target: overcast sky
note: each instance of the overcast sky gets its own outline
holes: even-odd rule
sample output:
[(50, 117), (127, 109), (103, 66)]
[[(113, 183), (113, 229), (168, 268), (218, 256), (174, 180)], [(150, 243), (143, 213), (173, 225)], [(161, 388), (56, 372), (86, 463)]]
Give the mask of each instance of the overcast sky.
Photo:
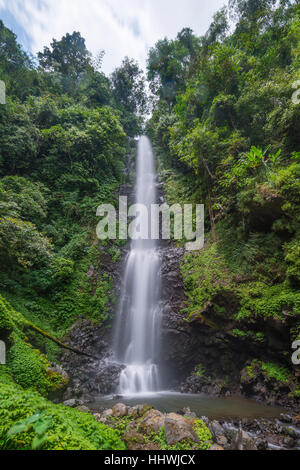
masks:
[(25, 50), (34, 53), (43, 50), (43, 46), (50, 45), (52, 38), (59, 39), (67, 32), (79, 31), (86, 40), (87, 48), (94, 54), (104, 49), (106, 53), (103, 63), (103, 69), (105, 73), (109, 73), (120, 64), (125, 55), (136, 59), (144, 68), (148, 49), (154, 45), (157, 40), (166, 36), (172, 38), (184, 27), (190, 27), (199, 35), (205, 34), (215, 12), (225, 4), (227, 0), (0, 0), (0, 18), (4, 21), (5, 25), (14, 31)]

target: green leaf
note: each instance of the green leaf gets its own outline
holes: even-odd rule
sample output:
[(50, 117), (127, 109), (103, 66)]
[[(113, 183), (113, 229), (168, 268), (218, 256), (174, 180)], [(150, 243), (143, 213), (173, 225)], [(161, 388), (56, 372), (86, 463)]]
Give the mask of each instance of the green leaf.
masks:
[(33, 439), (32, 444), (32, 450), (37, 450), (41, 448), (42, 446), (46, 441), (48, 436), (46, 435), (42, 436), (37, 436)]
[(28, 430), (30, 426), (27, 425), (26, 422), (23, 421), (16, 424), (9, 430), (7, 435), (10, 437), (28, 431)]
[(37, 420), (38, 422), (38, 418), (39, 420), (41, 416), (40, 413), (36, 413), (36, 414), (29, 417), (26, 422), (27, 425), (35, 423)]
[(34, 431), (38, 434), (36, 435), (41, 436), (49, 429), (51, 422), (51, 418), (49, 418), (47, 419), (38, 421), (34, 426)]

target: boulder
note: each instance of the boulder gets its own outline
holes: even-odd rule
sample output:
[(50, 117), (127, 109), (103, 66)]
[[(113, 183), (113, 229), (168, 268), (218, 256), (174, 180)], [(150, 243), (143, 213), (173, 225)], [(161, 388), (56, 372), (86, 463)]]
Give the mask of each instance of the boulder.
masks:
[(77, 410), (78, 410), (85, 413), (90, 413), (90, 412), (89, 408), (83, 405), (79, 406), (78, 405)]
[(209, 428), (211, 432), (214, 439), (214, 440), (220, 435), (224, 435), (224, 430), (220, 423), (218, 421), (214, 420), (209, 424)]
[(101, 422), (101, 414), (99, 413), (93, 413), (94, 418), (98, 421), (96, 422)]
[(183, 416), (190, 419), (195, 419), (197, 418), (196, 413), (192, 412), (190, 408), (188, 407), (184, 407), (182, 411)]
[(140, 450), (141, 446), (145, 444), (145, 440), (144, 436), (136, 431), (133, 426), (129, 426), (129, 428), (127, 429), (123, 438), (124, 442), (126, 443), (129, 450)]
[(101, 416), (104, 417), (109, 417), (113, 415), (113, 409), (107, 409), (105, 410), (104, 410)]
[(137, 421), (133, 421), (129, 423), (126, 429), (123, 439), (127, 445), (129, 450), (160, 450), (159, 444), (149, 441), (142, 433), (140, 429), (137, 430), (138, 424), (139, 424), (138, 419)]
[(286, 436), (285, 436), (283, 440), (283, 443), (287, 448), (291, 448), (290, 449), (295, 447), (295, 441), (292, 437)]
[(213, 439), (217, 445), (219, 445), (223, 447), (226, 447), (228, 443), (228, 440), (226, 436), (225, 435), (225, 431), (219, 422), (215, 420), (216, 421), (212, 421), (209, 425), (209, 428), (212, 434), (213, 438)]
[(148, 411), (147, 411), (140, 422), (139, 427), (139, 431), (143, 432), (147, 434), (151, 433), (153, 432), (158, 433), (165, 423), (165, 419), (164, 415), (160, 411), (152, 409)]
[(149, 442), (144, 445), (142, 445), (136, 450), (151, 451), (156, 451), (161, 450), (159, 445), (153, 442)]
[[(293, 392), (298, 386), (297, 378), (293, 373), (289, 373), (284, 381), (279, 380), (264, 367), (262, 362), (258, 360), (253, 360), (240, 372), (240, 390), (242, 394), (248, 397), (253, 397), (264, 402), (269, 405), (281, 405), (285, 406), (289, 405), (293, 408), (297, 409), (298, 402)], [(287, 414), (283, 414), (279, 417), (282, 421), (288, 424), (292, 418)]]
[(292, 417), (288, 414), (281, 413), (280, 415), (280, 419), (283, 423), (287, 423), (288, 424), (292, 423)]
[(174, 413), (166, 414), (165, 421), (165, 429), (166, 441), (168, 445), (174, 445), (179, 442), (185, 440), (185, 439), (190, 440), (196, 443), (199, 443), (199, 439), (192, 426), (193, 422), (182, 416)]
[(141, 405), (137, 405), (128, 409), (128, 415), (133, 417), (135, 418), (143, 416), (145, 413), (154, 408), (150, 405), (145, 404)]
[(236, 433), (232, 443), (232, 450), (258, 450), (254, 439), (246, 432), (241, 429), (239, 429)]
[(68, 407), (75, 408), (79, 406), (81, 406), (83, 405), (83, 401), (78, 399), (70, 399), (65, 401), (64, 400), (63, 405)]
[(122, 417), (127, 416), (128, 412), (128, 408), (125, 404), (119, 403), (120, 404), (116, 404), (112, 409), (112, 416), (115, 417)]
[(219, 435), (216, 440), (216, 443), (221, 446), (223, 447), (227, 447), (228, 443), (228, 441), (225, 435)]
[[(70, 381), (70, 377), (68, 373), (61, 367), (53, 363), (52, 363), (51, 367), (47, 367), (47, 375), (53, 385), (53, 389), (49, 392), (48, 397), (53, 402), (59, 403), (63, 400), (68, 387)], [(75, 395), (73, 394), (70, 396), (72, 397)]]
[(210, 448), (209, 450), (212, 451), (224, 451), (224, 448), (221, 446), (217, 444), (213, 444)]
[(113, 410), (112, 409), (108, 409), (101, 413), (102, 414), (98, 413), (94, 414), (94, 416), (98, 422), (100, 422), (109, 426), (111, 423), (111, 418), (113, 414)]

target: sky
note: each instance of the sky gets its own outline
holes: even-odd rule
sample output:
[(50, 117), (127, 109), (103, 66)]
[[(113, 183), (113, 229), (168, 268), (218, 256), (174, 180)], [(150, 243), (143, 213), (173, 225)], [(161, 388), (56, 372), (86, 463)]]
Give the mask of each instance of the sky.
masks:
[(174, 38), (183, 27), (191, 27), (197, 35), (203, 35), (207, 30), (215, 12), (225, 4), (227, 0), (0, 0), (0, 17), (8, 28), (11, 28), (26, 51), (35, 54), (50, 44), (53, 38), (59, 39), (68, 32), (79, 31), (86, 40), (87, 48), (95, 55), (102, 50), (106, 50), (102, 68), (106, 74), (110, 74), (122, 61), (125, 56), (131, 57), (138, 61), (141, 67), (145, 68), (148, 50), (160, 39), (165, 37)]

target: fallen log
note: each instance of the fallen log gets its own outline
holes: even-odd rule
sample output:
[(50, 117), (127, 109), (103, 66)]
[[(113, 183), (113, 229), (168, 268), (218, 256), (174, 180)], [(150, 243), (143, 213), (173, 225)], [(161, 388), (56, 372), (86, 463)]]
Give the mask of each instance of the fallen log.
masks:
[(66, 349), (74, 353), (91, 358), (96, 359), (98, 360), (99, 358), (84, 352), (68, 345), (60, 341), (48, 333), (39, 328), (30, 322), (26, 322), (26, 327), (33, 330), (34, 331), (41, 335), (50, 340), (62, 348)]

